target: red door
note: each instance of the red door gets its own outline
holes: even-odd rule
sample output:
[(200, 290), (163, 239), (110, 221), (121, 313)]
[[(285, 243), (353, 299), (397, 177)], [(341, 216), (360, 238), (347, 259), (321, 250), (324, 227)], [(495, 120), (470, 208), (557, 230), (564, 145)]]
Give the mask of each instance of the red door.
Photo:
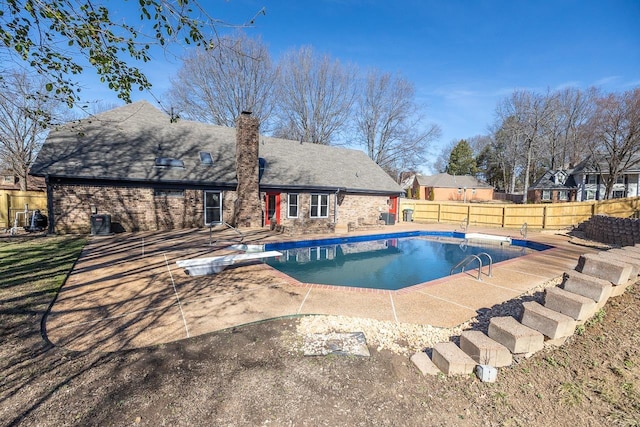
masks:
[(265, 225), (271, 225), (273, 219), (275, 224), (280, 224), (280, 193), (266, 193), (266, 204), (265, 208), (267, 214), (265, 218)]
[(389, 214), (393, 214), (393, 216), (395, 220), (394, 222), (398, 222), (397, 210), (398, 212), (398, 197), (396, 196), (391, 196), (389, 200), (389, 205), (390, 203), (389, 210)]

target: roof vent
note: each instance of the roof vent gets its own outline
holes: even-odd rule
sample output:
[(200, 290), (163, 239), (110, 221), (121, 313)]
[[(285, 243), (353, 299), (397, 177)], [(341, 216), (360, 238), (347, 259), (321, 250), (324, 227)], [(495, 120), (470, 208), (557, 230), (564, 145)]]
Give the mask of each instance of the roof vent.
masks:
[(201, 163), (204, 165), (213, 165), (213, 160), (212, 156), (210, 152), (200, 152), (199, 154)]

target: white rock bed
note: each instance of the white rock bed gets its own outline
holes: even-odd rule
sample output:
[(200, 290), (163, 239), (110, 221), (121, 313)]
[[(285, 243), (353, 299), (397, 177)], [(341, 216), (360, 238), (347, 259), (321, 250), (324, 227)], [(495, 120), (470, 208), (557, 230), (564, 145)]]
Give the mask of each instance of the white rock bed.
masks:
[(369, 346), (376, 347), (378, 351), (385, 349), (395, 353), (408, 355), (433, 346), (436, 342), (449, 341), (451, 336), (459, 335), (464, 328), (465, 324), (452, 328), (439, 328), (428, 325), (421, 325), (352, 317), (319, 315), (303, 317), (298, 321), (298, 333), (304, 336), (311, 334), (322, 334), (334, 332), (363, 332)]
[[(520, 299), (516, 298), (499, 305), (479, 319), (475, 317), (455, 327), (449, 328), (443, 328), (426, 325), (413, 324), (343, 316), (332, 316), (324, 315), (308, 316), (300, 318), (297, 327), (297, 332), (304, 337), (313, 334), (320, 334), (354, 332), (363, 332), (370, 347), (376, 347), (378, 351), (388, 350), (398, 354), (407, 355), (433, 347), (435, 343), (450, 341), (451, 337), (460, 335), (463, 330), (470, 328), (472, 324), (478, 325), (488, 323), (489, 317), (510, 315), (518, 317), (522, 307)], [(562, 282), (562, 276), (535, 287), (519, 297), (531, 295), (541, 292), (548, 287), (556, 286)]]

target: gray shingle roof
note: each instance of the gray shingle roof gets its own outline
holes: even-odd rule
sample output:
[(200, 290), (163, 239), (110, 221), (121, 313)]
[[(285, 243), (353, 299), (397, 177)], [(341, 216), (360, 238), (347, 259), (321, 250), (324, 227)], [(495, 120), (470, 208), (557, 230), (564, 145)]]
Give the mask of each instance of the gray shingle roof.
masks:
[(428, 176), (420, 175), (416, 175), (416, 177), (420, 186), (442, 188), (492, 188), (490, 185), (478, 180), (474, 177), (469, 175), (450, 175), (446, 173), (442, 173)]
[[(32, 175), (106, 180), (169, 183), (184, 183), (217, 186), (235, 186), (235, 129), (185, 120), (171, 123), (168, 116), (145, 101), (139, 101), (80, 121), (67, 124), (51, 131), (31, 170)], [(401, 188), (362, 151), (260, 136), (259, 152), (267, 163), (261, 182), (261, 187), (274, 188), (345, 189), (358, 192), (401, 193)], [(163, 168), (154, 166), (157, 157), (175, 158), (184, 161), (184, 168)], [(199, 156), (200, 151), (210, 152), (213, 158), (213, 165), (202, 165)]]
[[(544, 173), (542, 177), (529, 187), (529, 189), (541, 190), (542, 189), (573, 189), (578, 188), (572, 175), (572, 170), (549, 170)], [(562, 175), (563, 173), (566, 180), (562, 183)], [(555, 178), (556, 174), (559, 179), (557, 182)]]

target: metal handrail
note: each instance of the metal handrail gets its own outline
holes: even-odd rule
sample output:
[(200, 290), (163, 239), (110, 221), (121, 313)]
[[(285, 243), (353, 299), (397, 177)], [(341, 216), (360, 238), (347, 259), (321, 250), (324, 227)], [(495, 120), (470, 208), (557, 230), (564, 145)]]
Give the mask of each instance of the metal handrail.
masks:
[(486, 256), (488, 260), (489, 271), (487, 276), (490, 277), (492, 277), (492, 266), (493, 262), (492, 258), (488, 253), (484, 252), (478, 254), (479, 257), (484, 256)]
[(483, 252), (478, 254), (471, 254), (466, 257), (453, 267), (450, 271), (451, 276), (457, 268), (461, 267), (461, 272), (465, 272), (465, 267), (475, 260), (479, 262), (478, 275), (477, 281), (482, 281), (481, 276), (482, 275), (483, 263), (481, 257), (486, 256), (488, 260), (489, 271), (487, 275), (488, 277), (492, 277), (492, 267), (493, 261), (491, 256), (487, 252)]
[(527, 235), (528, 224), (525, 221), (521, 227), (520, 232), (521, 235), (526, 241)]
[(469, 223), (469, 221), (468, 217), (465, 217), (462, 221), (460, 226), (465, 233), (467, 231)]
[(479, 264), (478, 275), (477, 281), (482, 281), (481, 277), (482, 267), (483, 266), (481, 258), (477, 255), (473, 254), (470, 254), (457, 264), (450, 270), (450, 275), (452, 275), (455, 270), (459, 267), (462, 267), (461, 272), (464, 272), (464, 269), (467, 265), (475, 260), (477, 260)]
[(240, 240), (237, 242), (241, 242), (245, 239), (245, 234), (243, 233), (235, 227), (225, 222), (222, 222), (218, 223), (210, 223), (209, 226), (209, 246), (212, 246), (216, 244), (221, 240), (219, 239), (214, 242), (212, 242), (212, 231), (214, 226), (221, 225), (225, 226), (230, 229), (234, 231), (240, 236)]

